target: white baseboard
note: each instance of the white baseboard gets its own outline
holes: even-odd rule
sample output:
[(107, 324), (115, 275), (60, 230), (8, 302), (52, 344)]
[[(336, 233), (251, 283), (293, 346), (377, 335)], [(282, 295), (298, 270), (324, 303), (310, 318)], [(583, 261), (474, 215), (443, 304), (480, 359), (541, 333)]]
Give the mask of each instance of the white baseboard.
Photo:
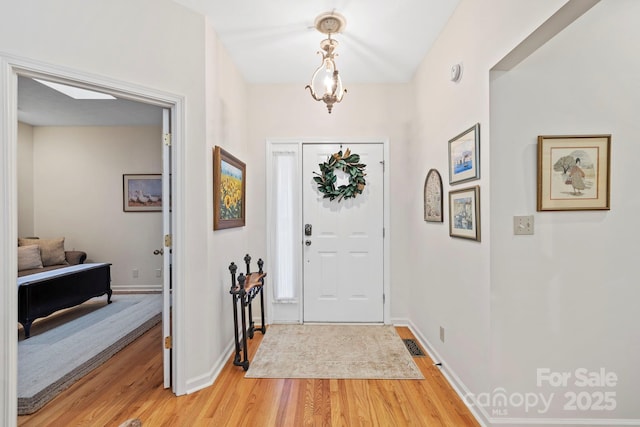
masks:
[[(221, 355), (212, 367), (209, 372), (201, 376), (188, 381), (186, 385), (186, 394), (193, 393), (212, 385), (215, 381), (228, 361), (230, 356), (232, 355), (235, 350), (235, 339), (232, 339), (223, 351)], [(262, 333), (257, 330), (263, 326), (258, 323), (254, 323), (255, 332)]]
[(185, 393), (190, 394), (196, 392), (212, 385), (215, 381), (225, 366), (235, 346), (233, 338), (222, 352), (220, 357), (216, 361), (210, 370), (205, 374), (187, 381), (185, 385)]
[(492, 425), (503, 427), (519, 427), (529, 425), (543, 425), (549, 427), (557, 427), (561, 426), (565, 427), (572, 426), (605, 426), (609, 427), (620, 426), (640, 426), (640, 419), (595, 419), (573, 418), (491, 418)]
[(470, 391), (454, 371), (449, 368), (447, 364), (431, 344), (418, 329), (413, 322), (405, 319), (400, 325), (409, 327), (410, 330), (423, 347), (433, 361), (441, 364), (439, 367), (442, 374), (470, 411), (474, 417), (481, 425), (486, 427), (491, 425), (491, 419), (483, 408), (475, 406), (469, 406), (465, 397), (469, 395)]
[(469, 406), (465, 398), (470, 392), (464, 383), (447, 364), (430, 343), (412, 322), (406, 319), (395, 319), (394, 325), (408, 327), (435, 363), (441, 363), (440, 369), (443, 375), (474, 416), (479, 423), (484, 426), (492, 426), (517, 427), (529, 425), (562, 426), (640, 426), (640, 419), (596, 419), (574, 418), (503, 418), (491, 417), (482, 407), (474, 406)]
[(114, 293), (162, 293), (162, 286), (156, 285), (112, 285), (111, 288)]

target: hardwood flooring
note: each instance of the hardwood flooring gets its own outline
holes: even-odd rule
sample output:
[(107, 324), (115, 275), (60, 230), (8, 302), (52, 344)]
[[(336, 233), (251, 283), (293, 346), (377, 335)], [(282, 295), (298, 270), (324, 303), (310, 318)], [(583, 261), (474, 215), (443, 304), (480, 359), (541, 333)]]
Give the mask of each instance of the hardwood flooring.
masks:
[[(213, 385), (196, 393), (177, 397), (163, 388), (161, 343), (161, 328), (156, 326), (113, 357), (104, 365), (91, 373), (64, 392), (35, 414), (18, 417), (18, 426), (118, 426), (127, 419), (139, 417), (144, 427), (169, 426), (286, 426), (475, 426), (479, 425), (466, 407), (428, 357), (414, 357), (426, 380), (367, 380), (245, 379), (243, 370), (231, 364), (231, 357)], [(258, 332), (248, 346), (251, 361), (263, 336)], [(408, 328), (398, 327), (398, 332), (404, 338), (414, 338)]]

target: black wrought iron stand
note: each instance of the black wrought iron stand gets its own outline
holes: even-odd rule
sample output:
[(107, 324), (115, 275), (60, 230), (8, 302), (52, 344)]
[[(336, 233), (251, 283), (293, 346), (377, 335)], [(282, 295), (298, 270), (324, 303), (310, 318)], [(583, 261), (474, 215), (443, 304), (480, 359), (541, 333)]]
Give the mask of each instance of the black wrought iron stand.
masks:
[[(264, 263), (262, 259), (258, 259), (258, 272), (250, 273), (250, 266), (251, 257), (247, 254), (244, 258), (246, 265), (246, 276), (241, 272), (236, 281), (237, 266), (232, 262), (229, 267), (231, 275), (231, 286), (230, 291), (233, 301), (234, 330), (235, 346), (234, 366), (242, 366), (245, 371), (248, 369), (249, 365), (247, 345), (247, 337), (252, 339), (256, 330), (260, 331), (264, 335), (266, 331), (263, 289), (266, 274), (263, 270)], [(253, 299), (260, 294), (261, 322), (261, 327), (256, 329), (253, 318), (252, 305)], [(242, 348), (240, 341), (238, 319), (238, 302), (240, 303), (242, 335)], [(247, 312), (248, 311), (249, 324), (247, 328)]]

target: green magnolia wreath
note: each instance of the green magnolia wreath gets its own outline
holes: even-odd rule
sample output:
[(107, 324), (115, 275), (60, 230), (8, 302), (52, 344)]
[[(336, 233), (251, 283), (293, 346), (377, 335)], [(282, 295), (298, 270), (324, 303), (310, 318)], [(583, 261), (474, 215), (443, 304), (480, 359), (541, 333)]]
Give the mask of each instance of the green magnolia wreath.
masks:
[[(338, 197), (338, 202), (343, 199), (355, 198), (357, 194), (362, 194), (366, 183), (364, 170), (367, 165), (360, 163), (360, 156), (357, 154), (352, 154), (348, 148), (344, 154), (340, 151), (329, 156), (326, 162), (319, 165), (321, 173), (313, 172), (317, 176), (313, 178), (318, 186), (318, 190), (324, 194), (323, 198), (328, 198), (332, 201)], [(349, 175), (349, 184), (336, 187), (336, 183), (337, 179), (335, 173), (336, 168)]]

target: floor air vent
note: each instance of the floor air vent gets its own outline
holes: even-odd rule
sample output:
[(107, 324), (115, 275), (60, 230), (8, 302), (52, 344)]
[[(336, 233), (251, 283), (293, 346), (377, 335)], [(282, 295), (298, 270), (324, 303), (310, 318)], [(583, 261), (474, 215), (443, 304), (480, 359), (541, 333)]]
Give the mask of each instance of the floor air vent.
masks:
[(426, 355), (414, 339), (403, 339), (403, 341), (408, 350), (412, 356), (417, 357), (423, 357)]

